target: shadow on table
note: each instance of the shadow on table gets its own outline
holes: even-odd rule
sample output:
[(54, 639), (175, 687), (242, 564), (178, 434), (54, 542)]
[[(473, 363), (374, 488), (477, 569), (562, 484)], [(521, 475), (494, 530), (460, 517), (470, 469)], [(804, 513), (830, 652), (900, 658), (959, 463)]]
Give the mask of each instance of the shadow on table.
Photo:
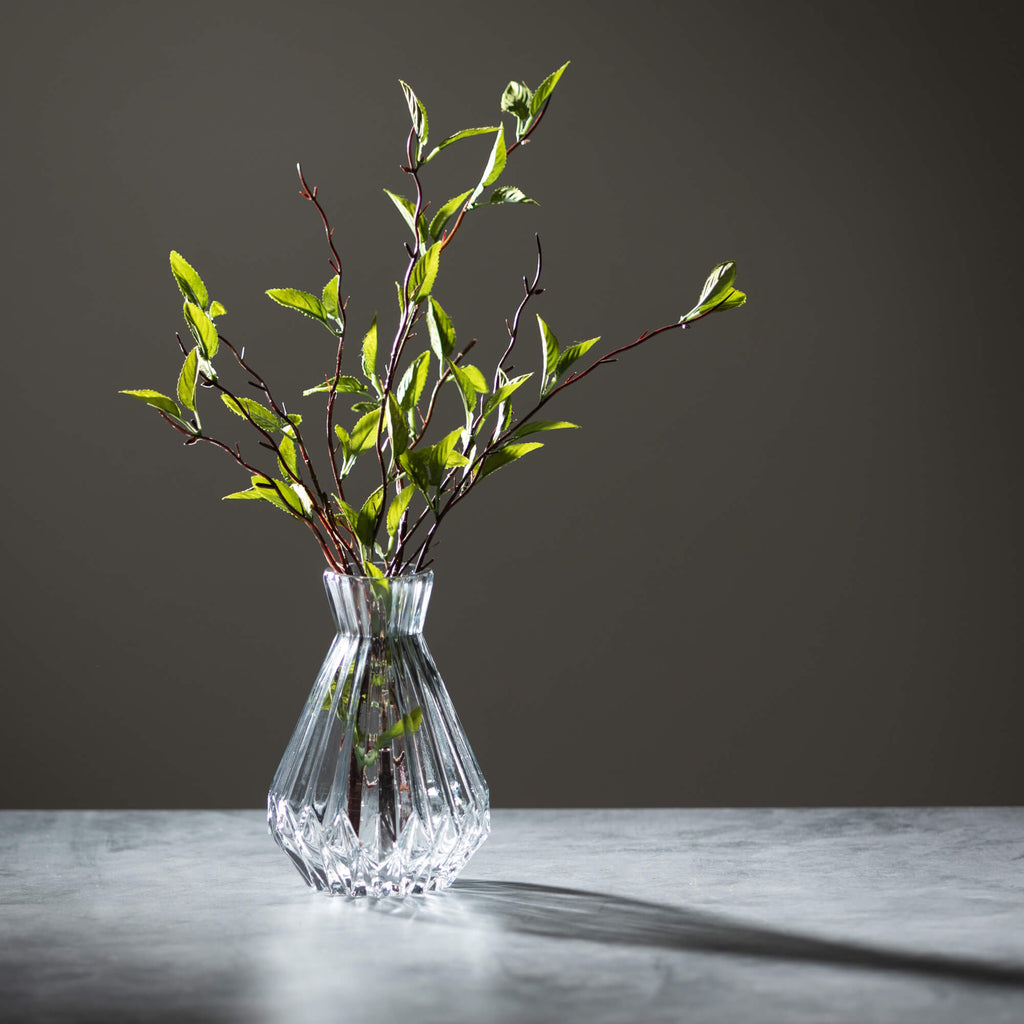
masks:
[(636, 945), (697, 952), (710, 952), (922, 974), (955, 980), (1024, 987), (1024, 969), (949, 956), (894, 951), (868, 945), (816, 938), (778, 929), (746, 924), (713, 914), (593, 892), (526, 883), (459, 879), (448, 892), (405, 899), (376, 901), (373, 908), (378, 912), (465, 927), (491, 926), (506, 931), (566, 939), (579, 939), (615, 945)]

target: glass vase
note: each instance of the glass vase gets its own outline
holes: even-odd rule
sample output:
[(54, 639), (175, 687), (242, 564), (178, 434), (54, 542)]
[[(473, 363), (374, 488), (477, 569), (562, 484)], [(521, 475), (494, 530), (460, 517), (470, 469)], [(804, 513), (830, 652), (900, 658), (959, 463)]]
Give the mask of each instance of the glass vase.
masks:
[(324, 580), (337, 631), (273, 781), (268, 798), (268, 823), (271, 833), (310, 886), (325, 893), (349, 896), (403, 895), (446, 888), (489, 834), (489, 791), (422, 634), (433, 578), (430, 571), (389, 579), (355, 577), (327, 571)]

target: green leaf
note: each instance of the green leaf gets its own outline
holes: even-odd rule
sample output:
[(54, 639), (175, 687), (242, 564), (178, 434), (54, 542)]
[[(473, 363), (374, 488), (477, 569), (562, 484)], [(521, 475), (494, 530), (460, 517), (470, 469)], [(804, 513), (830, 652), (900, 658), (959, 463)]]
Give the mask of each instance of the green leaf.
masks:
[(377, 579), (385, 580), (386, 578), (385, 574), (377, 565), (370, 561), (366, 561), (364, 564), (367, 576)]
[(237, 415), (251, 422), (267, 433), (272, 433), (281, 430), (286, 423), (269, 409), (262, 405), (254, 399), (243, 397), (236, 399), (226, 394), (222, 394), (222, 399), (227, 408)]
[(186, 300), (183, 307), (184, 317), (194, 338), (199, 346), (201, 354), (208, 360), (215, 356), (219, 346), (219, 340), (216, 327), (201, 307)]
[(299, 495), (298, 491), (286, 482), (278, 480), (273, 481), (269, 478), (259, 475), (254, 475), (251, 480), (260, 497), (286, 513), (306, 518), (307, 514), (305, 503)]
[(746, 301), (746, 294), (733, 288), (720, 303), (717, 304), (711, 312), (719, 312), (734, 308), (743, 305)]
[(438, 273), (441, 243), (437, 242), (426, 251), (415, 264), (410, 275), (409, 290), (412, 302), (417, 304), (426, 299), (432, 289)]
[(362, 370), (364, 375), (378, 390), (376, 370), (377, 346), (377, 318), (375, 313), (371, 326), (363, 340), (362, 347)]
[(399, 736), (413, 734), (419, 729), (422, 723), (423, 715), (422, 709), (418, 705), (378, 736), (375, 742), (375, 746), (378, 750), (383, 746), (389, 744)]
[(416, 204), (405, 197), (396, 194), (391, 192), (386, 188), (382, 190), (389, 196), (417, 240), (422, 237), (422, 232), (417, 232), (414, 219), (416, 214)]
[(497, 130), (497, 126), (486, 126), (481, 127), (466, 129), (460, 131), (448, 137), (432, 150), (430, 154), (424, 159), (423, 163), (426, 163), (433, 159), (439, 152), (455, 142), (459, 141), (466, 138), (489, 133)]
[(251, 488), (246, 490), (233, 493), (223, 496), (222, 500), (235, 500), (239, 499), (250, 500), (264, 500), (264, 496), (256, 488)]
[(226, 308), (218, 301), (214, 301), (209, 305), (208, 314), (211, 319), (227, 314)]
[(487, 205), (496, 205), (512, 203), (539, 205), (535, 200), (525, 195), (518, 187), (511, 185), (497, 187), (489, 198)]
[(480, 479), (487, 476), (506, 465), (521, 458), (530, 452), (544, 446), (539, 442), (529, 442), (518, 444), (508, 444), (487, 456), (483, 460), (480, 471)]
[(379, 410), (381, 405), (381, 400), (378, 396), (378, 399), (357, 402), (352, 404), (350, 407), (353, 412), (364, 413), (372, 411)]
[(557, 338), (542, 318), (537, 314), (537, 319), (541, 336), (545, 366), (544, 380), (556, 373), (560, 352)]
[(714, 311), (733, 308), (743, 304), (746, 299), (745, 294), (736, 290), (733, 285), (736, 275), (736, 264), (731, 260), (718, 265), (713, 269), (705, 282), (696, 306), (680, 318), (680, 323), (686, 323)]
[(383, 490), (379, 486), (367, 499), (357, 516), (353, 528), (356, 536), (365, 547), (372, 547), (377, 518), (380, 512), (383, 500)]
[(275, 302), (287, 308), (295, 310), (310, 318), (318, 321), (330, 329), (330, 325), (327, 323), (326, 312), (320, 299), (310, 293), (292, 288), (268, 289), (266, 294)]
[(299, 475), (297, 451), (294, 441), (290, 438), (284, 435), (278, 443), (279, 457), (278, 463), (283, 476), (289, 476), (296, 477)]
[(323, 309), (326, 314), (333, 318), (339, 318), (340, 312), (338, 301), (338, 291), (339, 275), (335, 275), (325, 284), (322, 290), (321, 303)]
[(533, 433), (561, 429), (579, 429), (578, 425), (567, 421), (557, 421), (540, 420), (536, 421), (527, 421), (516, 428), (510, 436), (509, 440), (514, 441)]
[(510, 81), (504, 91), (500, 101), (500, 109), (504, 112), (511, 113), (521, 121), (525, 121), (530, 117), (531, 109), (532, 90), (523, 82)]
[(350, 454), (356, 456), (375, 447), (377, 432), (380, 416), (379, 409), (368, 412), (359, 419), (350, 432), (349, 438)]
[(532, 96), (530, 104), (530, 115), (537, 115), (554, 90), (560, 78), (570, 62), (568, 61), (542, 81)]
[(507, 153), (504, 138), (503, 126), (497, 130), (495, 141), (478, 188), (482, 189), (494, 183), (504, 170), (507, 158)]
[(386, 420), (388, 434), (391, 440), (392, 450), (395, 458), (407, 449), (411, 440), (405, 415), (394, 393), (389, 393)]
[(711, 305), (715, 304), (723, 298), (731, 288), (736, 276), (736, 264), (732, 261), (728, 261), (716, 266), (709, 275), (699, 296), (698, 303)]
[(329, 380), (303, 391), (303, 396), (307, 397), (313, 394), (330, 392), (332, 388), (338, 393), (364, 393), (368, 390), (366, 385), (356, 377), (340, 375), (334, 380)]
[(471, 364), (461, 366), (449, 360), (447, 364), (450, 368), (462, 395), (468, 419), (476, 403), (476, 394), (486, 394), (488, 390), (487, 383), (479, 369)]
[(399, 461), (409, 477), (430, 501), (430, 489), (438, 486), (441, 482), (446, 470), (468, 464), (468, 459), (455, 449), (462, 435), (462, 428), (457, 428), (434, 445), (421, 449), (414, 449), (404, 452)]
[(402, 409), (408, 412), (416, 408), (425, 387), (428, 378), (430, 363), (430, 350), (421, 353), (409, 366), (398, 385), (395, 394)]
[(172, 274), (185, 300), (205, 309), (209, 303), (209, 297), (207, 288), (198, 274), (190, 264), (177, 251), (170, 251), (170, 263)]
[(182, 406), (194, 412), (196, 408), (195, 398), (197, 382), (198, 360), (197, 348), (192, 348), (186, 357), (177, 382), (177, 397)]
[[(441, 470), (453, 468), (467, 464), (469, 462), (464, 455), (456, 450), (456, 446), (459, 442), (463, 433), (462, 428), (456, 428), (434, 445), (427, 449)], [(438, 473), (438, 483), (442, 474)]]
[(483, 419), (487, 418), (491, 411), (507, 400), (509, 396), (532, 376), (532, 372), (517, 377), (500, 386), (496, 391), (485, 399), (483, 407)]
[(413, 128), (418, 139), (417, 154), (418, 158), (426, 144), (428, 138), (429, 124), (427, 115), (424, 105), (419, 101), (414, 92), (405, 82), (400, 80), (400, 84), (404, 93), (409, 110)]
[(181, 417), (181, 411), (174, 401), (160, 392), (148, 389), (122, 390), (118, 392), (137, 398), (150, 406), (167, 413), (177, 418)]
[(456, 339), (456, 334), (451, 320), (435, 298), (431, 294), (426, 316), (431, 347), (441, 367), (454, 350)]
[(386, 523), (388, 536), (393, 537), (397, 532), (415, 489), (415, 485), (409, 484), (398, 493), (389, 506)]
[(441, 207), (430, 222), (429, 229), (430, 237), (435, 241), (439, 240), (449, 221), (473, 192), (471, 190), (452, 198)]
[(399, 457), (398, 461), (405, 474), (424, 495), (433, 508), (430, 492), (432, 486), (430, 481), (429, 468), (430, 461), (426, 450), (411, 449), (406, 451)]
[(563, 351), (558, 358), (556, 369), (556, 376), (560, 377), (564, 373), (595, 344), (600, 340), (600, 336), (588, 340), (574, 343)]

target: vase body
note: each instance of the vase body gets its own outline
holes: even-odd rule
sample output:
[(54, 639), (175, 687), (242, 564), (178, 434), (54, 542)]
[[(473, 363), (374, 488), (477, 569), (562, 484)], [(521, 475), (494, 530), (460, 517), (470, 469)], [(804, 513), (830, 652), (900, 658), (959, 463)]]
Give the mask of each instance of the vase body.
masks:
[(268, 825), (273, 836), (311, 887), (332, 894), (351, 896), (403, 895), (446, 888), (489, 834), (489, 791), (422, 634), (432, 583), (430, 571), (392, 579), (363, 578), (326, 572), (324, 578), (337, 632), (275, 776), (268, 797)]

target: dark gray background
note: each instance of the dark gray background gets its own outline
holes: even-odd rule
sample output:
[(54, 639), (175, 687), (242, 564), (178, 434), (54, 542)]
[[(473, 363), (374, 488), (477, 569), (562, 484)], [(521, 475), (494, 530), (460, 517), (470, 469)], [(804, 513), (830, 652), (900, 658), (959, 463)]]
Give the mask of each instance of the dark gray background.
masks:
[[(641, 349), (567, 393), (555, 413), (585, 425), (490, 481), (447, 524), (427, 636), (500, 806), (1019, 803), (1024, 796), (1019, 618), (1020, 259), (1020, 68), (1009, 4), (755, 3), (250, 3), (80, 3), (4, 6), (2, 251), (6, 430), (2, 484), (4, 707), (0, 722), (0, 805), (9, 807), (258, 806), (331, 636), (318, 549), (272, 509), (217, 500), (246, 481), (213, 449), (185, 449), (153, 413), (114, 393), (128, 387), (174, 388), (180, 308), (165, 254), (181, 249), (231, 311), (222, 328), (290, 396), (326, 373), (330, 340), (262, 296), (267, 287), (319, 288), (329, 273), (314, 211), (297, 197), (293, 163), (300, 159), (337, 223), (355, 334), (377, 308), (391, 324), (404, 229), (380, 188), (398, 189), (407, 116), (396, 79), (409, 80), (428, 107), (434, 137), (492, 120), (509, 77), (533, 83), (572, 58), (545, 122), (505, 175), (543, 205), (482, 212), (449, 251), (437, 288), (460, 333), (496, 350), (541, 232), (548, 290), (536, 306), (565, 341), (600, 334), (611, 347), (686, 311), (713, 263), (736, 258), (749, 305)], [(470, 185), (487, 144), (468, 140), (428, 182), (436, 203)]]

